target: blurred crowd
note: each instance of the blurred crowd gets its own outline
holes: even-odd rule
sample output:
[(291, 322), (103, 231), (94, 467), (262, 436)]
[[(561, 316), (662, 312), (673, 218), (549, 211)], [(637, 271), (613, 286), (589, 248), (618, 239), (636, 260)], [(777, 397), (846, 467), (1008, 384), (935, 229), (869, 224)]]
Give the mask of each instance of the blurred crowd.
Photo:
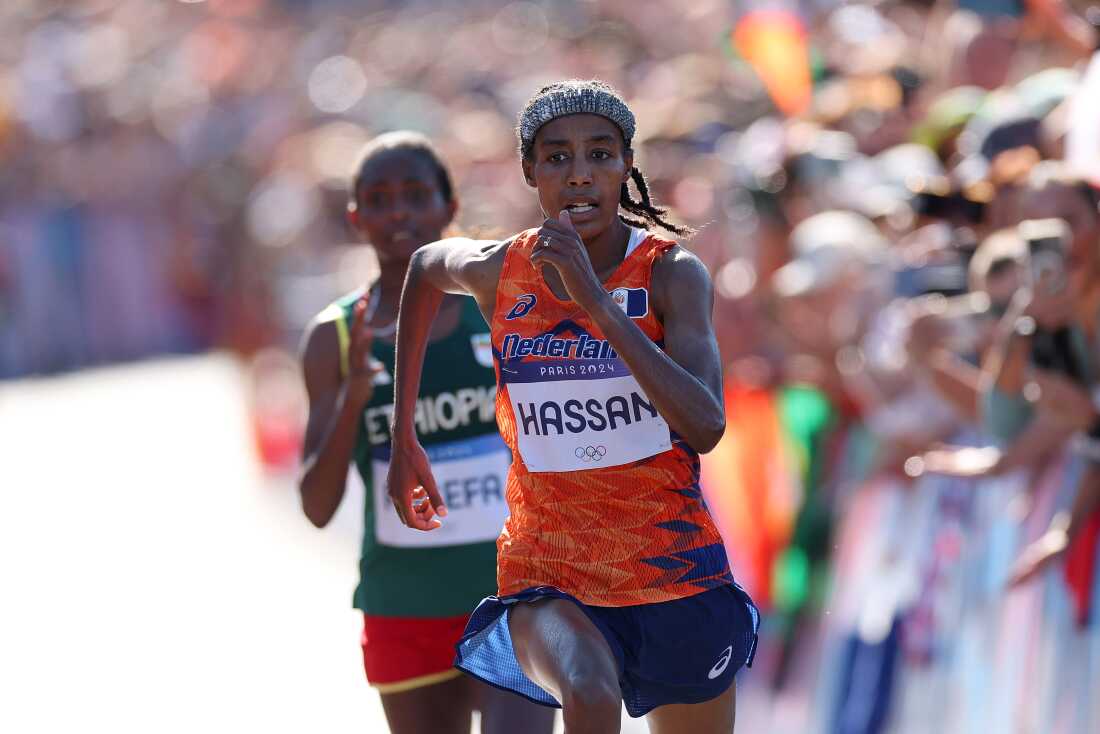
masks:
[[(816, 730), (834, 732), (925, 731), (1086, 732), (1100, 730), (1100, 637), (1093, 624), (1100, 525), (1100, 409), (1096, 400), (1100, 360), (1100, 63), (1089, 9), (1029, 4), (1023, 18), (963, 9), (885, 3), (833, 9), (816, 36), (826, 58), (807, 111), (792, 120), (763, 115), (727, 141), (733, 177), (728, 196), (744, 201), (743, 220), (752, 244), (718, 266), (718, 323), (727, 366), (728, 434), (706, 462), (708, 484), (740, 576), (772, 612), (763, 667), (779, 702), (807, 691), (801, 712)], [(848, 37), (894, 39), (854, 49)]]
[[(436, 140), (454, 172), (462, 202), (457, 225), (468, 233), (515, 230), (536, 220), (537, 201), (521, 180), (512, 131), (517, 112), (531, 92), (553, 78), (603, 76), (628, 90), (652, 147), (648, 167), (666, 198), (683, 204), (684, 216), (703, 222), (722, 209), (716, 193), (725, 165), (712, 153), (716, 139), (770, 106), (750, 71), (732, 62), (719, 28), (728, 27), (731, 8), (716, 0), (694, 2), (688, 11), (618, 0), (595, 2), (353, 2), (349, 0), (74, 0), (11, 0), (0, 7), (0, 282), (0, 377), (47, 373), (165, 353), (226, 348), (248, 355), (267, 345), (291, 343), (303, 323), (331, 296), (333, 273), (343, 273), (342, 289), (368, 278), (373, 262), (360, 248), (345, 247), (350, 235), (343, 218), (351, 166), (362, 143), (378, 132), (400, 128), (420, 130)], [(722, 237), (717, 228), (705, 238), (715, 249)]]
[[(349, 169), (361, 144), (378, 132), (408, 127), (431, 135), (454, 171), (462, 232), (516, 232), (540, 220), (535, 197), (522, 183), (512, 130), (516, 112), (539, 85), (564, 77), (601, 77), (625, 92), (638, 119), (637, 158), (656, 198), (701, 232), (689, 244), (712, 269), (717, 287), (716, 324), (727, 372), (728, 435), (704, 465), (708, 494), (728, 540), (736, 573), (768, 614), (753, 679), (776, 700), (776, 727), (844, 734), (884, 731), (1100, 732), (1100, 635), (1093, 624), (1100, 497), (1100, 58), (1089, 3), (1002, 0), (761, 3), (644, 3), (622, 0), (543, 2), (353, 2), (345, 0), (72, 1), (6, 0), (0, 14), (0, 379), (159, 355), (222, 348), (260, 358), (258, 374), (281, 374), (279, 404), (295, 405), (282, 363), (265, 348), (292, 350), (309, 316), (372, 273), (370, 249), (350, 241), (344, 218)], [(281, 414), (267, 430), (273, 460), (294, 461), (294, 419)]]

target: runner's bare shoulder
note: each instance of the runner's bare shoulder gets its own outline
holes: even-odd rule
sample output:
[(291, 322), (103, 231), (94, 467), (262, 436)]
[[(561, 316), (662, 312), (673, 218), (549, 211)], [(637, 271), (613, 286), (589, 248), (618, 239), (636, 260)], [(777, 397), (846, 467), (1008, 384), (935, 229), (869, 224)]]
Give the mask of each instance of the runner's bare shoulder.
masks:
[(683, 308), (685, 302), (695, 302), (708, 311), (712, 308), (713, 289), (712, 282), (706, 266), (696, 254), (678, 244), (661, 255), (655, 262), (653, 266), (651, 286), (655, 310), (662, 321), (667, 310), (678, 306)]
[(434, 247), (438, 247), (445, 253), (446, 271), (460, 291), (473, 296), (481, 303), (490, 303), (494, 301), (497, 286), (507, 250), (515, 237), (510, 237), (503, 240), (477, 240), (466, 238), (452, 238), (435, 243)]

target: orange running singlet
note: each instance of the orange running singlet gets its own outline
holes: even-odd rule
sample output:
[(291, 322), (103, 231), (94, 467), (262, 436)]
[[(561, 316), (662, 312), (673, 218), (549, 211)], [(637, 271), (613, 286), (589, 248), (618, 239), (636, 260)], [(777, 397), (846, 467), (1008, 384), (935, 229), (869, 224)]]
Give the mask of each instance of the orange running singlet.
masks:
[[(498, 382), (496, 409), (499, 428), (514, 457), (505, 492), (511, 514), (498, 541), (498, 587), (501, 596), (538, 586), (554, 586), (593, 606), (623, 606), (653, 603), (686, 597), (732, 582), (724, 547), (703, 500), (699, 483), (699, 455), (671, 430), (589, 316), (572, 302), (557, 299), (528, 258), (537, 240), (536, 229), (519, 234), (506, 252), (491, 327)], [(652, 265), (676, 243), (634, 229), (624, 261), (605, 284), (615, 301), (658, 346), (663, 342), (663, 328), (648, 305)]]

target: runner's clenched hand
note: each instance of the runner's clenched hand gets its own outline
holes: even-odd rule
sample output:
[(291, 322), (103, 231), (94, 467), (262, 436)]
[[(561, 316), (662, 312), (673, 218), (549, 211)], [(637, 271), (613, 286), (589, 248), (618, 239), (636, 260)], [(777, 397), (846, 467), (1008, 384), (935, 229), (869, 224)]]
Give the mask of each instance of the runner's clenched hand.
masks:
[(530, 258), (532, 264), (549, 266), (558, 272), (569, 297), (584, 309), (589, 310), (595, 306), (602, 295), (606, 295), (592, 265), (587, 251), (579, 235), (574, 228), (568, 211), (562, 210), (557, 219), (547, 218), (540, 229), (538, 239)]
[(400, 439), (395, 435), (387, 480), (387, 491), (402, 522), (410, 528), (427, 531), (440, 527), (441, 523), (436, 516), (443, 517), (447, 516), (447, 509), (437, 488), (426, 453), (416, 438)]

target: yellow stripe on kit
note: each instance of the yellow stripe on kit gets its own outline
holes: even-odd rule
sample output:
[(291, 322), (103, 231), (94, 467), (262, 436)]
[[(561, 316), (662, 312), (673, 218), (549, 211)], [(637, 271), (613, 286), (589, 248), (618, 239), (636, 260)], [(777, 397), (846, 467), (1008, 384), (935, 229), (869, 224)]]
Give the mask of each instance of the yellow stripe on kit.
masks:
[(445, 671), (391, 683), (377, 684), (370, 684), (381, 694), (391, 694), (404, 692), (431, 685), (444, 682), (458, 677), (462, 674), (459, 670), (452, 668)]
[(346, 378), (350, 373), (349, 351), (350, 337), (348, 328), (343, 309), (334, 303), (322, 310), (318, 317), (319, 324), (329, 321), (334, 321), (337, 331), (340, 353), (340, 364), (341, 376)]

